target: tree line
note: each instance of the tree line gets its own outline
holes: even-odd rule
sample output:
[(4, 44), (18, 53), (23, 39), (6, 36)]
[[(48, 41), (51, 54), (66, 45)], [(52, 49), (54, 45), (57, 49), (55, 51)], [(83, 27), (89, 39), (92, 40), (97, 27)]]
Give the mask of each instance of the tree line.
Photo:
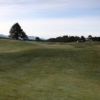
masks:
[(66, 36), (61, 36), (63, 37), (59, 36), (61, 37), (51, 38), (46, 41), (53, 42), (80, 42), (93, 41), (100, 41), (100, 37), (94, 37), (91, 35), (90, 34), (87, 38), (83, 36), (79, 37), (80, 36), (70, 36), (64, 35)]
[[(46, 40), (41, 39), (40, 37), (36, 37), (35, 40), (38, 41), (42, 41), (55, 42), (79, 42), (92, 41), (100, 41), (100, 37), (94, 37), (91, 35), (87, 36), (89, 37), (87, 38), (83, 36), (79, 37), (80, 36), (72, 36), (64, 35), (66, 36), (61, 36), (54, 38), (50, 38)], [(28, 37), (19, 24), (20, 23), (15, 23), (11, 28), (9, 32), (10, 33), (9, 37), (13, 39), (20, 40), (29, 40), (29, 38)]]

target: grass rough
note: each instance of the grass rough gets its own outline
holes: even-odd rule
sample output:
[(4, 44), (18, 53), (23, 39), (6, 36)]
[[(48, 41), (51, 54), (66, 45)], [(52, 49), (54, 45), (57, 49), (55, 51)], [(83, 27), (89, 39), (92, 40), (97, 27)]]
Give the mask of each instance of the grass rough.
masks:
[(0, 100), (100, 100), (100, 43), (51, 43), (31, 42), (27, 42), (11, 40), (0, 40)]

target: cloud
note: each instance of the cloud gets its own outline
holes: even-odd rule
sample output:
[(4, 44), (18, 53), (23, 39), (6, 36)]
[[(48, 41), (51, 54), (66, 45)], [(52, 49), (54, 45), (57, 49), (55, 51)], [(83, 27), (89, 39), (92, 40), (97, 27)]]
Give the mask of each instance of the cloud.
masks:
[(96, 34), (97, 36), (100, 31), (100, 9), (100, 0), (0, 0), (0, 32), (6, 34), (8, 34), (10, 28), (12, 24), (18, 21), (29, 35), (37, 35), (43, 37), (50, 37), (62, 35), (67, 33), (74, 35), (86, 35), (92, 33)]
[(9, 1), (4, 0), (0, 0), (0, 14), (1, 20), (4, 19), (10, 20), (11, 19), (20, 19), (18, 18), (22, 19), (27, 17), (28, 18), (32, 17), (34, 18), (39, 17), (43, 18), (42, 17), (71, 17), (82, 16), (86, 16), (90, 14), (90, 15), (94, 16), (97, 15), (95, 14), (100, 15), (100, 8), (99, 3), (100, 5), (100, 0), (91, 0), (93, 1), (89, 0), (7, 0)]
[(32, 5), (34, 8), (35, 4), (38, 8), (38, 6), (44, 7), (43, 6), (47, 7), (48, 6), (52, 6), (50, 7), (54, 6), (57, 7), (55, 6), (61, 7), (62, 5), (62, 7), (66, 6), (66, 8), (75, 8), (73, 7), (77, 8), (75, 7), (79, 8), (86, 7), (84, 8), (89, 7), (100, 7), (99, 4), (100, 4), (100, 0), (91, 0), (93, 1), (89, 0), (0, 0), (0, 4), (1, 6), (4, 5), (22, 5), (20, 6), (25, 5)]

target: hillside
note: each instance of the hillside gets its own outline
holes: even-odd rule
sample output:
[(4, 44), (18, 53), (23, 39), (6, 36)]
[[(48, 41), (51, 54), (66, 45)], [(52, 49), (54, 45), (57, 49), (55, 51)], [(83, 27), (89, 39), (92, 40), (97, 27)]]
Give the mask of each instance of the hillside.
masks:
[(0, 100), (100, 100), (100, 43), (52, 43), (32, 42), (17, 41), (11, 40), (0, 40)]

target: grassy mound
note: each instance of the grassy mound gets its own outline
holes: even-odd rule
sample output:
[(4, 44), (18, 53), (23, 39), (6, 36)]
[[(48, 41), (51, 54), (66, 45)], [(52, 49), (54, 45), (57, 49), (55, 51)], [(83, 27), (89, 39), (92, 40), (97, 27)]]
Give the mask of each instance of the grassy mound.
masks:
[(98, 43), (46, 43), (26, 42), (21, 41), (7, 40), (0, 40), (0, 100), (100, 100), (100, 44)]

